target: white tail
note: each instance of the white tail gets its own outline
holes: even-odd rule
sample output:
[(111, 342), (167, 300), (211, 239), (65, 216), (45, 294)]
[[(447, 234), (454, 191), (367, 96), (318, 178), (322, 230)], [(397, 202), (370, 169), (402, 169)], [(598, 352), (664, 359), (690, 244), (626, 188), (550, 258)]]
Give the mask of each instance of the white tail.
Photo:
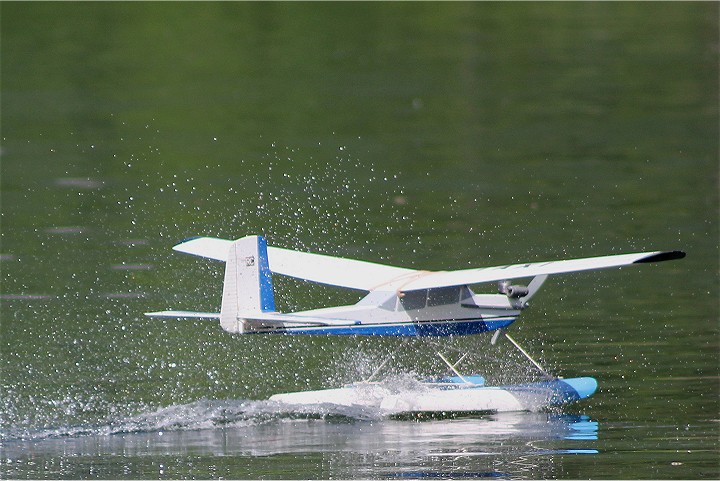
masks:
[(228, 332), (239, 333), (244, 333), (247, 326), (242, 316), (275, 311), (274, 297), (271, 274), (269, 267), (267, 252), (267, 242), (263, 236), (247, 236), (232, 242), (229, 249), (226, 262), (220, 318), (221, 327)]

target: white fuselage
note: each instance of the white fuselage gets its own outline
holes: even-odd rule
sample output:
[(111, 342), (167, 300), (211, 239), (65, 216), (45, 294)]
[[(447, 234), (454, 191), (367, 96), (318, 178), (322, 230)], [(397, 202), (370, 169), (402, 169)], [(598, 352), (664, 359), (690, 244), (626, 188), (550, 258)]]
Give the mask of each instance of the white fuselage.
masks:
[[(507, 326), (517, 318), (523, 306), (504, 295), (477, 295), (464, 285), (443, 289), (412, 291), (399, 296), (397, 292), (373, 291), (356, 304), (297, 312), (292, 314), (292, 323), (286, 323), (279, 330), (277, 324), (251, 327), (244, 332), (280, 332), (290, 334), (324, 334), (418, 336), (444, 336), (485, 332)], [(312, 324), (324, 321), (347, 321), (353, 324), (336, 326)], [(307, 319), (308, 323), (303, 326), (302, 319)]]

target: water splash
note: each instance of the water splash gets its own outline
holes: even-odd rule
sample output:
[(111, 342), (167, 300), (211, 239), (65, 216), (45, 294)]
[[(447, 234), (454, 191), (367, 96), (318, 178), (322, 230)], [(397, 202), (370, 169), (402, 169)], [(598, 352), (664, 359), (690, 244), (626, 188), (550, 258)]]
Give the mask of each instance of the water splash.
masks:
[(191, 431), (224, 428), (241, 428), (279, 422), (286, 420), (325, 420), (335, 422), (346, 422), (376, 420), (382, 418), (378, 412), (358, 407), (350, 407), (327, 404), (317, 406), (289, 407), (276, 402), (261, 400), (228, 399), (223, 400), (203, 399), (186, 404), (177, 404), (146, 411), (133, 416), (112, 418), (96, 425), (74, 425), (35, 429), (26, 429), (18, 428), (0, 431), (0, 437), (4, 442), (15, 441), (35, 441), (44, 439), (89, 436), (146, 433), (159, 433), (173, 431)]

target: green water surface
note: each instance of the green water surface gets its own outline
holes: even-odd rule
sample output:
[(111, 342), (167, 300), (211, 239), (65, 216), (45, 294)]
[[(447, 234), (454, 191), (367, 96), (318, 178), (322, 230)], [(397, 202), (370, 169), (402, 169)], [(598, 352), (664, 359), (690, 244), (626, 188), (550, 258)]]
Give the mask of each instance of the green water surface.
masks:
[[(396, 477), (719, 478), (718, 119), (718, 4), (713, 2), (623, 3), (469, 3), (1, 2), (1, 17), (0, 416), (2, 427), (0, 478), (391, 478)], [(335, 412), (288, 419), (257, 403), (276, 392), (337, 386), (368, 374), (387, 352), (397, 352), (394, 375), (440, 370), (428, 343), (348, 338), (237, 337), (213, 323), (148, 319), (143, 312), (166, 309), (217, 310), (220, 302), (222, 265), (172, 252), (172, 245), (193, 234), (235, 238), (263, 233), (272, 245), (424, 269), (456, 269), (629, 252), (680, 249), (689, 254), (682, 261), (552, 277), (511, 332), (528, 350), (559, 376), (596, 376), (601, 387), (595, 396), (562, 412), (428, 421), (386, 420)], [(468, 367), (502, 383), (529, 375), (521, 360), (504, 344), (495, 350), (483, 336), (448, 340), (449, 346), (475, 352)], [(361, 294), (276, 278), (277, 306), (285, 311), (356, 302)]]

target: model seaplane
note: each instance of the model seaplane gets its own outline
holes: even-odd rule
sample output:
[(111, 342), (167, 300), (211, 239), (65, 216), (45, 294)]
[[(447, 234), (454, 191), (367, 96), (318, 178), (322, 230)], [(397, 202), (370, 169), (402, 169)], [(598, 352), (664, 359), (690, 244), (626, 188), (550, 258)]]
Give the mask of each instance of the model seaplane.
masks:
[[(438, 353), (448, 367), (449, 375), (420, 382), (410, 391), (399, 391), (386, 383), (373, 381), (382, 366), (368, 379), (339, 388), (273, 395), (270, 399), (284, 404), (301, 406), (325, 404), (354, 405), (377, 409), (386, 414), (425, 412), (488, 412), (530, 410), (576, 401), (591, 396), (597, 388), (597, 381), (590, 377), (564, 379), (551, 376), (524, 350), (505, 331), (529, 305), (530, 300), (550, 275), (680, 259), (686, 256), (682, 251), (660, 251), (448, 271), (424, 271), (267, 246), (265, 237), (254, 235), (234, 240), (200, 237), (188, 239), (173, 247), (176, 251), (226, 262), (220, 313), (169, 310), (146, 314), (156, 317), (217, 319), (226, 332), (241, 334), (333, 335), (369, 336), (436, 337), (471, 335), (494, 331), (492, 345), (502, 333), (542, 374), (538, 382), (500, 386), (486, 386), (481, 375), (462, 375), (458, 367), (463, 358), (453, 363)], [(291, 313), (276, 312), (272, 279), (273, 273), (323, 284), (366, 291), (367, 295), (354, 305), (324, 308)], [(497, 283), (498, 294), (477, 294), (469, 286), (484, 283)], [(529, 279), (528, 284), (513, 284), (516, 279)]]

